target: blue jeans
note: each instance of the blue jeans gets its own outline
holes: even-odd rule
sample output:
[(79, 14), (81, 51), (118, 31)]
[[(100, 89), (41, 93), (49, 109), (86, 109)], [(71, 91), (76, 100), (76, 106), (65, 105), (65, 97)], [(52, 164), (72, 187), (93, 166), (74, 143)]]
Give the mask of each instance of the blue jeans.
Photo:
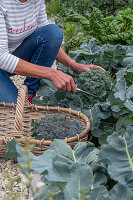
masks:
[[(39, 28), (33, 33), (25, 39), (22, 43), (12, 54), (24, 60), (34, 64), (47, 67), (51, 67), (53, 64), (59, 51), (63, 38), (63, 34), (62, 30), (56, 25), (54, 24), (50, 24), (43, 27)], [(17, 101), (18, 90), (17, 89), (13, 82), (11, 81), (10, 76), (12, 76), (15, 74), (11, 74), (5, 71), (0, 69), (0, 102), (12, 103), (16, 103)], [(41, 79), (37, 78), (26, 77), (24, 84), (27, 85), (29, 94), (35, 94), (39, 88), (40, 80)]]

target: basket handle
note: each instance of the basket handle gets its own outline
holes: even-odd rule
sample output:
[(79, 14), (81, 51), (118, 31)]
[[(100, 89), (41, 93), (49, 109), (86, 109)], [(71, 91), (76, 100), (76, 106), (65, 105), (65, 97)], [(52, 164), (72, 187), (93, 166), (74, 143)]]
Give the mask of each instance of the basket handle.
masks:
[(27, 92), (28, 90), (26, 85), (22, 85), (19, 89), (18, 92), (17, 103), (15, 116), (14, 127), (15, 125), (15, 130), (20, 131), (22, 130), (23, 116), (24, 109), (25, 103), (27, 99)]

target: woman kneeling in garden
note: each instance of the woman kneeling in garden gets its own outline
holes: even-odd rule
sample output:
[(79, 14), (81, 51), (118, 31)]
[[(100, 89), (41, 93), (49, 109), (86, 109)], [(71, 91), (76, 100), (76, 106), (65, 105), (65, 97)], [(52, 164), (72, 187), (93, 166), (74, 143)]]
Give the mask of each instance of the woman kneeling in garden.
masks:
[(71, 91), (76, 94), (77, 88), (72, 77), (60, 71), (51, 68), (55, 60), (59, 61), (66, 66), (79, 73), (87, 70), (91, 68), (97, 68), (103, 70), (101, 67), (93, 65), (86, 65), (80, 64), (74, 61), (65, 53), (61, 47), (63, 36), (62, 30), (55, 24), (49, 24), (47, 18), (45, 7), (44, 0), (1, 0), (0, 3), (0, 102), (16, 103), (17, 99), (18, 91), (16, 87), (12, 81), (11, 82), (10, 76), (17, 74), (21, 75), (26, 76), (24, 83), (28, 88), (28, 92), (30, 99), (35, 95), (39, 87), (39, 83), (41, 78), (50, 80), (54, 84), (56, 88), (66, 91)]

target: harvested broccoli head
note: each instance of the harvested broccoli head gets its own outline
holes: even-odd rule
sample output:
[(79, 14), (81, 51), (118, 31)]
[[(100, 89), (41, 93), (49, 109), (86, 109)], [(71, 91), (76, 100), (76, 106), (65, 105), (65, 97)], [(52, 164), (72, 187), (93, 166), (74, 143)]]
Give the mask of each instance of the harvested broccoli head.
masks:
[(72, 120), (65, 116), (65, 115), (60, 114), (57, 114), (53, 115), (47, 115), (38, 122), (32, 122), (31, 127), (32, 125), (32, 130), (30, 130), (34, 133), (31, 135), (37, 139), (42, 140), (42, 139), (49, 140), (60, 139), (64, 139), (67, 137), (73, 137), (77, 134), (81, 133), (82, 132), (82, 128), (80, 124), (77, 120)]
[[(92, 69), (86, 72), (82, 72), (79, 76), (79, 78), (77, 84), (79, 88), (87, 92), (100, 97), (101, 98), (99, 99), (104, 101), (108, 96), (111, 91), (113, 85), (113, 81), (111, 77), (110, 76), (109, 72), (105, 72), (101, 70), (96, 69)], [(90, 97), (90, 98), (95, 100), (95, 97)]]

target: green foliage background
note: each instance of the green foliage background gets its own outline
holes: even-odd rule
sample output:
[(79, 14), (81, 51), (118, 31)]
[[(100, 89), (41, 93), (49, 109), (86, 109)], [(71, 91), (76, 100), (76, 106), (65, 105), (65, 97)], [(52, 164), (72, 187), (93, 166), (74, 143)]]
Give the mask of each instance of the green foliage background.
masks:
[(90, 39), (94, 37), (99, 40), (99, 44), (108, 44), (106, 43), (115, 44), (122, 44), (127, 45), (125, 44), (133, 45), (133, 12), (132, 10), (133, 4), (132, 0), (126, 1), (114, 1), (115, 3), (113, 4), (113, 0), (100, 1), (84, 0), (57, 1), (52, 0), (51, 2), (47, 4), (47, 11), (48, 17), (56, 22), (62, 29), (64, 33), (64, 48), (66, 52), (75, 49), (80, 46), (84, 42), (89, 42)]

